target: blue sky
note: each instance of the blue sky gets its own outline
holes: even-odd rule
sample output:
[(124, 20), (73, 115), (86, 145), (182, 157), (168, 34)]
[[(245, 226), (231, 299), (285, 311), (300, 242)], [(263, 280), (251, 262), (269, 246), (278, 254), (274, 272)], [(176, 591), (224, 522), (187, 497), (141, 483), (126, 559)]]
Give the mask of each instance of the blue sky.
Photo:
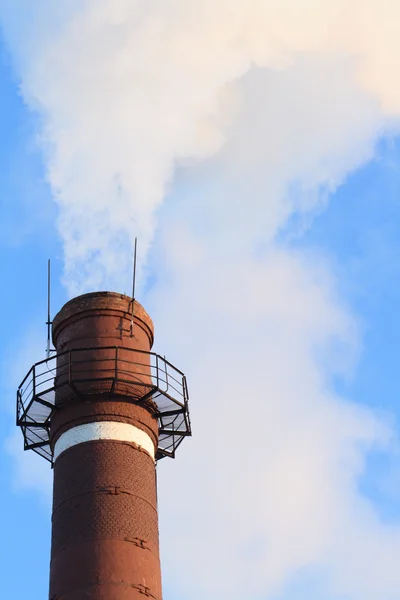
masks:
[[(2, 46), (1, 57), (0, 133), (1, 140), (0, 157), (0, 177), (2, 193), (1, 208), (1, 248), (0, 257), (3, 289), (1, 330), (2, 338), (6, 341), (1, 350), (2, 373), (1, 394), (2, 398), (1, 437), (2, 441), (1, 464), (1, 477), (4, 490), (1, 499), (3, 518), (2, 526), (7, 543), (3, 546), (2, 559), (4, 565), (5, 595), (13, 595), (18, 584), (18, 597), (42, 598), (46, 595), (48, 574), (50, 524), (49, 519), (49, 508), (43, 500), (25, 490), (17, 491), (13, 474), (14, 464), (6, 450), (6, 440), (12, 435), (14, 422), (14, 394), (7, 381), (8, 367), (11, 353), (15, 350), (24, 334), (31, 318), (35, 321), (39, 318), (43, 294), (43, 265), (49, 252), (53, 254), (58, 246), (52, 223), (55, 212), (49, 201), (49, 214), (35, 215), (33, 200), (40, 195), (50, 200), (48, 191), (43, 183), (43, 174), (40, 158), (32, 146), (33, 124), (20, 99), (17, 87), (9, 69), (9, 61)], [(29, 320), (21, 314), (26, 309), (30, 314)]]
[[(2, 488), (0, 505), (3, 518), (3, 597), (42, 599), (47, 595), (50, 527), (50, 507), (47, 496), (29, 482), (26, 486), (18, 475), (19, 463), (9, 449), (15, 434), (15, 385), (29, 367), (20, 357), (30, 357), (29, 344), (43, 351), (32, 358), (37, 362), (44, 357), (46, 338), (46, 264), (49, 256), (53, 263), (53, 313), (68, 297), (61, 281), (63, 266), (63, 242), (56, 227), (57, 209), (47, 184), (44, 160), (36, 141), (40, 125), (38, 118), (29, 111), (20, 96), (18, 81), (11, 68), (9, 55), (2, 44), (0, 50), (0, 268), (3, 293), (1, 297), (1, 403), (0, 436), (2, 447), (0, 456)], [(353, 367), (345, 375), (333, 375), (333, 391), (358, 405), (370, 407), (392, 423), (394, 432), (400, 429), (400, 378), (397, 353), (400, 331), (400, 201), (400, 139), (385, 137), (377, 141), (374, 158), (347, 176), (330, 198), (325, 208), (315, 213), (303, 235), (290, 238), (282, 231), (282, 244), (296, 252), (323, 257), (333, 276), (338, 297), (357, 323), (361, 339), (359, 355)], [(390, 452), (375, 449), (366, 455), (366, 468), (357, 482), (361, 495), (372, 501), (381, 522), (400, 525), (400, 491), (397, 484), (400, 473), (399, 451), (395, 443)], [(268, 600), (313, 598), (318, 592), (318, 573), (308, 577), (308, 570), (300, 570), (276, 595), (269, 595)], [(178, 598), (178, 591), (171, 576), (164, 569), (165, 600)], [(326, 592), (325, 600), (353, 600), (350, 595)]]

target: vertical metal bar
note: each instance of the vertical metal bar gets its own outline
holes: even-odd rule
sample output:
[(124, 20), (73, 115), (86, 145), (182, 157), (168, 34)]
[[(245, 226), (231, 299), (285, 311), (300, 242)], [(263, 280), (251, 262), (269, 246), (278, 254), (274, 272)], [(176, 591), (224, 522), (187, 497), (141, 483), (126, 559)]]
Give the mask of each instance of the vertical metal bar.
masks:
[(134, 261), (133, 272), (132, 293), (132, 309), (131, 318), (130, 333), (131, 337), (133, 336), (134, 316), (135, 293), (136, 279), (136, 273), (137, 251), (137, 237), (135, 237), (134, 248)]
[(169, 384), (168, 385), (168, 380), (167, 363), (164, 355), (164, 360), (165, 374), (166, 388), (166, 392), (168, 392)]
[(17, 427), (19, 425), (19, 421), (21, 409), (20, 388), (18, 388), (17, 393), (17, 410), (16, 419), (16, 423)]
[(32, 397), (34, 398), (36, 394), (36, 365), (33, 366), (32, 383), (33, 392)]
[(47, 327), (47, 342), (46, 355), (48, 359), (50, 356), (50, 333), (51, 333), (50, 329), (51, 325), (50, 316), (51, 308), (50, 304), (51, 300), (51, 264), (50, 259), (48, 259), (47, 280), (47, 323), (46, 321)]
[(132, 296), (133, 301), (135, 298), (135, 292), (136, 276), (136, 272), (137, 252), (137, 239), (135, 236), (134, 249), (134, 258), (133, 277)]
[(157, 385), (157, 389), (159, 389), (159, 367), (158, 360), (158, 356), (156, 353), (156, 375)]

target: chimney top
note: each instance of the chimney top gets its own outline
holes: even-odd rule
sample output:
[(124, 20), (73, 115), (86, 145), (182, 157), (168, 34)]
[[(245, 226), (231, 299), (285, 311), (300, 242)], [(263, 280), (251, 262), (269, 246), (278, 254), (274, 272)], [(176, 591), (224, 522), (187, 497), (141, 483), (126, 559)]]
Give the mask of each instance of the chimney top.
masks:
[[(97, 312), (105, 314), (110, 313), (120, 313), (124, 319), (130, 319), (132, 314), (132, 298), (126, 295), (107, 291), (85, 293), (68, 301), (55, 316), (52, 323), (52, 337), (55, 347), (57, 347), (57, 339), (62, 329), (68, 324), (83, 317), (84, 313)], [(147, 332), (151, 347), (154, 340), (154, 326), (151, 318), (140, 303), (134, 300), (134, 320), (141, 322)]]

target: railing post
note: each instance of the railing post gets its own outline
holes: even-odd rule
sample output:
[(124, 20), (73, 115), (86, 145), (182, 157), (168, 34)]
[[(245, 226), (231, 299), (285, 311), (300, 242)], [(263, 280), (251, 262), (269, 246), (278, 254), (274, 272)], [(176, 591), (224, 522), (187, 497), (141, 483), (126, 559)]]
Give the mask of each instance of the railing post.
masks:
[(159, 389), (159, 371), (158, 358), (158, 354), (156, 354), (156, 375), (157, 385), (157, 389)]
[(33, 366), (32, 384), (33, 390), (32, 397), (33, 399), (36, 395), (36, 365)]
[(20, 388), (18, 388), (17, 393), (17, 410), (16, 419), (16, 423), (17, 427), (19, 425), (21, 409), (21, 399)]
[(168, 380), (167, 363), (164, 355), (164, 362), (165, 374), (166, 390), (164, 391), (168, 392), (169, 386)]

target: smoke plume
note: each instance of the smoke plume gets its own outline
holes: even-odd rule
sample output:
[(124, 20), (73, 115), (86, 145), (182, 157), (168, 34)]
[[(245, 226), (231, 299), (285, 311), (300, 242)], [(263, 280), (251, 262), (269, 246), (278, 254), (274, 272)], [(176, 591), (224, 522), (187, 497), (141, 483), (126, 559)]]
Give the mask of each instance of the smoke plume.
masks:
[[(146, 265), (151, 290), (146, 297), (157, 326), (157, 346), (189, 374), (195, 437), (180, 449), (179, 463), (160, 465), (160, 498), (163, 560), (173, 597), (246, 600), (250, 598), (396, 600), (400, 583), (395, 557), (400, 531), (380, 523), (371, 504), (358, 492), (357, 482), (364, 469), (366, 451), (391, 440), (391, 430), (370, 411), (334, 394), (332, 379), (353, 369), (361, 346), (355, 318), (337, 294), (334, 275), (321, 255), (291, 250), (287, 240), (302, 233), (316, 210), (322, 210), (329, 197), (351, 172), (372, 158), (378, 137), (393, 128), (400, 112), (400, 92), (395, 77), (399, 69), (400, 5), (395, 1), (259, 0), (87, 0), (83, 2), (35, 0), (0, 1), (3, 29), (12, 52), (24, 99), (40, 120), (39, 140), (45, 156), (48, 180), (59, 208), (58, 227), (65, 251), (65, 282), (70, 294), (100, 288), (128, 291), (133, 237), (140, 236), (141, 264)], [(308, 589), (290, 587), (300, 573), (305, 573)]]
[[(21, 90), (28, 104), (41, 115), (41, 141), (47, 157), (48, 179), (59, 207), (59, 231), (65, 243), (65, 281), (72, 293), (105, 284), (121, 287), (133, 237), (139, 233), (144, 253), (154, 234), (155, 214), (172, 183), (175, 167), (183, 162), (211, 156), (223, 146), (229, 121), (236, 119), (233, 97), (243, 75), (256, 67), (277, 73), (290, 69), (303, 54), (324, 57), (342, 57), (353, 71), (354, 84), (367, 93), (386, 111), (396, 112), (400, 105), (400, 94), (391, 81), (399, 62), (396, 30), (400, 9), (395, 2), (333, 2), (309, 0), (274, 2), (254, 0), (245, 3), (226, 1), (160, 1), (96, 0), (79, 3), (62, 0), (56, 4), (48, 0), (8, 2), (3, 0), (3, 26), (13, 48), (21, 79)], [(337, 147), (339, 165), (327, 165), (323, 175), (329, 183), (340, 173), (334, 171), (348, 168), (346, 147)], [(360, 135), (371, 136), (370, 123), (355, 115)], [(319, 81), (311, 84), (316, 90), (315, 102), (329, 102)], [(320, 148), (322, 162), (326, 148)], [(288, 154), (287, 161), (299, 158)], [(279, 151), (279, 134), (275, 142)]]

